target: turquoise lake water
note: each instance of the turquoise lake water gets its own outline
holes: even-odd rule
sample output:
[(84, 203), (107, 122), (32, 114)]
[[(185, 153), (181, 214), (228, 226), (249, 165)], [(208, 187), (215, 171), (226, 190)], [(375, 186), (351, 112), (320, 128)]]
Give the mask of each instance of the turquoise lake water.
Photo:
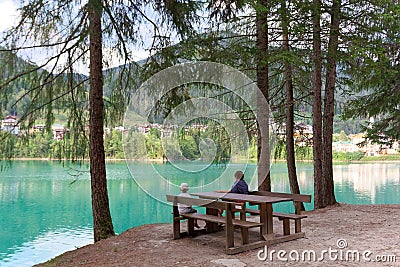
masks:
[[(3, 169), (0, 173), (0, 266), (28, 266), (48, 260), (64, 252), (93, 242), (89, 171), (88, 166), (77, 166), (48, 161), (16, 161), (10, 166), (2, 164)], [(130, 163), (128, 168), (125, 162), (107, 163), (108, 184), (111, 212), (116, 233), (120, 233), (135, 226), (151, 223), (171, 223), (171, 207), (163, 201), (166, 193), (177, 194), (179, 183), (188, 182), (190, 186), (190, 192), (229, 189), (233, 181), (233, 174), (236, 169), (244, 170), (251, 189), (255, 189), (255, 179), (251, 179), (257, 167), (253, 164), (247, 165), (215, 165), (209, 166), (196, 163), (177, 165), (154, 163)], [(369, 163), (367, 164), (347, 164), (334, 166), (335, 188), (337, 201), (355, 204), (400, 204), (400, 163)], [(273, 164), (271, 172), (273, 191), (289, 192), (286, 167), (284, 163)], [(302, 193), (309, 194), (313, 193), (312, 163), (298, 163), (299, 182)], [(278, 204), (274, 209), (282, 211), (290, 211), (294, 208), (288, 204)], [(307, 204), (306, 209), (312, 209), (312, 204)]]

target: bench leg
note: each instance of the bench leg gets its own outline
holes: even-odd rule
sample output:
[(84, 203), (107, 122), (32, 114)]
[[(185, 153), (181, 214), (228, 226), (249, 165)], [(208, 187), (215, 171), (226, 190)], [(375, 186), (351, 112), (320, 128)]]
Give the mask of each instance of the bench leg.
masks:
[(301, 219), (296, 219), (295, 222), (295, 233), (297, 233), (301, 232)]
[(175, 239), (179, 239), (180, 237), (180, 220), (174, 220), (173, 225), (173, 238)]
[(249, 242), (249, 232), (248, 228), (242, 227), (241, 226), (241, 231), (242, 245), (250, 243)]
[(173, 217), (173, 238), (175, 239), (179, 239), (180, 237), (180, 221), (179, 216), (180, 216), (178, 208), (178, 206), (174, 205), (173, 208), (173, 213), (172, 211)]
[(283, 234), (286, 235), (290, 235), (290, 224), (289, 219), (285, 218), (283, 218)]
[(190, 219), (190, 217), (187, 222), (188, 230), (188, 232), (189, 236), (194, 236), (194, 219)]

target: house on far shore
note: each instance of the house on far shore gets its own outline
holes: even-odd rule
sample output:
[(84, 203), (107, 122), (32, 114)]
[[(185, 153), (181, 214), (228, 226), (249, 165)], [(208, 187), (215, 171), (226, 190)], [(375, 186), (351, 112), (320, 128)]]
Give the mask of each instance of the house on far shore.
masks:
[(64, 135), (66, 132), (66, 130), (63, 125), (59, 124), (55, 124), (52, 126), (53, 138), (55, 140), (63, 140)]
[(332, 150), (338, 152), (355, 152), (360, 150), (358, 146), (350, 141), (340, 141), (336, 142), (332, 142)]
[(6, 131), (16, 135), (20, 134), (19, 133), (19, 131), (18, 120), (16, 116), (8, 115), (10, 116), (6, 116), (1, 122), (1, 131)]
[(38, 125), (34, 125), (32, 128), (32, 132), (36, 133), (40, 132), (44, 132), (45, 128), (45, 125), (43, 124), (36, 124)]

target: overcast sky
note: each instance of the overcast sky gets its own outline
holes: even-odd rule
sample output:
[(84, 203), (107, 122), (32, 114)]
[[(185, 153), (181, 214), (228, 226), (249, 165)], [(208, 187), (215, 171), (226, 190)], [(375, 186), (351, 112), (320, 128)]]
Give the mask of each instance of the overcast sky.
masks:
[(16, 5), (13, 3), (17, 1), (7, 0), (0, 0), (0, 31), (3, 31), (10, 27), (14, 22), (15, 21), (18, 14), (16, 9)]
[[(11, 27), (16, 21), (18, 16), (17, 6), (19, 1), (17, 0), (0, 0), (0, 32), (4, 31)], [(148, 52), (142, 48), (138, 48), (133, 51), (133, 60), (140, 60), (148, 57)], [(36, 54), (31, 54), (31, 51), (28, 56), (29, 60), (33, 61), (39, 64), (44, 60), (43, 56)], [(123, 60), (117, 57), (113, 57), (115, 62), (110, 62), (110, 67), (119, 66), (117, 65), (123, 64)], [(82, 65), (78, 67), (77, 71), (84, 74), (88, 74), (88, 66)], [(23, 53), (19, 55), (24, 58), (27, 57)]]

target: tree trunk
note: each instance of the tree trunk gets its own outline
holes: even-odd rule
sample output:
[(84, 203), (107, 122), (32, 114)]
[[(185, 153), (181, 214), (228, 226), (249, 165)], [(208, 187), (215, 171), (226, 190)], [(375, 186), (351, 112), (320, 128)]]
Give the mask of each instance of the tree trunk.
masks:
[[(285, 59), (284, 62), (285, 88), (286, 86), (286, 100), (287, 104), (286, 113), (286, 154), (288, 173), (291, 193), (296, 194), (300, 194), (300, 189), (298, 184), (296, 168), (295, 157), (294, 130), (294, 110), (293, 87), (292, 70), (292, 66), (289, 60)], [(282, 0), (281, 9), (282, 7), (282, 36), (283, 42), (282, 46), (284, 51), (287, 53), (289, 52), (290, 48), (289, 49), (288, 28), (289, 22), (288, 11), (286, 7), (286, 0)], [(303, 202), (301, 202), (300, 210), (305, 210)]]
[(322, 157), (323, 150), (322, 135), (322, 102), (321, 95), (322, 79), (321, 81), (322, 73), (321, 37), (321, 27), (320, 23), (321, 11), (321, 4), (320, 0), (313, 0), (313, 12), (312, 16), (313, 28), (313, 53), (312, 57), (313, 65), (312, 83), (313, 91), (313, 147), (314, 177), (314, 209), (324, 208), (324, 187), (323, 180)]
[(324, 107), (323, 136), (324, 149), (323, 168), (324, 171), (323, 176), (325, 188), (324, 201), (324, 206), (336, 204), (336, 201), (334, 191), (333, 170), (332, 161), (332, 142), (333, 130), (334, 108), (334, 95), (336, 79), (336, 64), (337, 58), (338, 40), (340, 20), (340, 7), (341, 3), (340, 0), (333, 0), (333, 3), (331, 13), (331, 23), (329, 39), (327, 60), (325, 88)]
[(103, 114), (104, 110), (103, 95), (102, 56), (102, 34), (101, 23), (102, 5), (101, 0), (89, 0), (88, 6), (89, 16), (90, 50), (90, 90), (89, 94), (90, 114), (90, 167), (91, 181), (92, 203), (93, 222), (94, 232), (94, 241), (96, 242), (114, 235), (114, 230), (109, 208), (109, 204), (107, 186), (103, 135), (104, 134), (103, 125)]
[[(262, 94), (258, 99), (264, 98), (268, 101), (269, 82), (268, 63), (268, 31), (267, 18), (268, 14), (266, 10), (267, 8), (267, 0), (259, 0), (259, 10), (257, 10), (257, 20), (256, 18), (257, 36), (257, 84)], [(258, 101), (257, 105), (258, 125), (258, 190), (263, 191), (271, 191), (270, 166), (269, 137), (269, 108), (264, 106), (263, 101)]]

